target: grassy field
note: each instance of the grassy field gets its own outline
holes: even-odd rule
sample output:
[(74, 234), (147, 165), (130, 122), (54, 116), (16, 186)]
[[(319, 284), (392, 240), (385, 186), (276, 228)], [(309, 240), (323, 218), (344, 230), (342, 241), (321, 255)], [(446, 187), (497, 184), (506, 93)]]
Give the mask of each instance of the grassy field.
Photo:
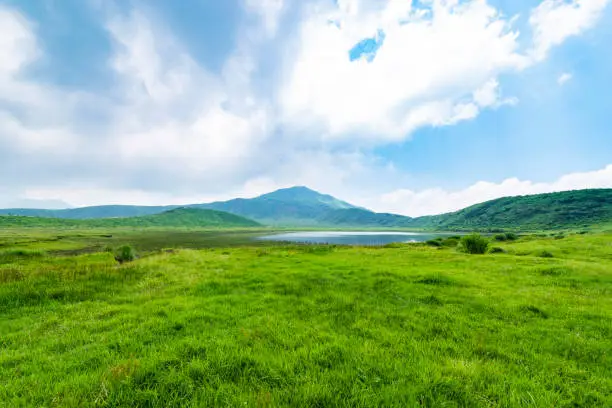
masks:
[[(561, 237), (522, 237), (519, 241), (494, 243), (507, 253), (469, 256), (451, 248), (411, 244), (372, 248), (320, 246), (252, 246), (252, 232), (127, 231), (85, 231), (13, 230), (0, 233), (0, 406), (122, 406), (141, 407), (202, 406), (279, 406), (322, 407), (334, 406), (465, 407), (612, 407), (612, 234), (605, 232)], [(130, 242), (147, 256), (120, 266), (104, 248)], [(165, 246), (205, 249), (161, 250)]]

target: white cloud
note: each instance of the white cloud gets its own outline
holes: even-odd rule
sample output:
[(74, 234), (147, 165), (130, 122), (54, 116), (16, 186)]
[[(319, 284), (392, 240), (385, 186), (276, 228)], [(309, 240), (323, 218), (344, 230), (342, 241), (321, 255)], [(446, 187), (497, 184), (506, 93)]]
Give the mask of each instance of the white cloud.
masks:
[(228, 61), (225, 75), (214, 75), (197, 64), (170, 33), (141, 14), (135, 12), (129, 16), (112, 21), (109, 25), (109, 30), (119, 47), (113, 61), (113, 67), (122, 79), (122, 89), (130, 89), (115, 117), (115, 144), (119, 156), (126, 161), (159, 161), (162, 168), (165, 163), (180, 170), (198, 174), (214, 170), (216, 177), (223, 179), (241, 171), (243, 160), (248, 160), (266, 136), (267, 124), (267, 115), (264, 104), (256, 105), (249, 101), (249, 63), (240, 55), (234, 55)]
[(69, 154), (78, 143), (75, 135), (70, 132), (63, 122), (77, 104), (78, 94), (59, 91), (53, 87), (24, 79), (24, 73), (36, 63), (42, 54), (33, 25), (23, 16), (10, 8), (0, 5), (0, 26), (2, 30), (0, 37), (0, 148), (10, 149), (16, 152), (37, 152), (49, 154), (61, 149), (61, 154)]
[(564, 175), (557, 180), (547, 183), (538, 183), (527, 180), (520, 180), (516, 178), (510, 178), (498, 183), (480, 181), (462, 190), (450, 191), (439, 188), (428, 189), (419, 191), (414, 191), (407, 189), (399, 189), (382, 195), (377, 202), (370, 202), (371, 206), (379, 211), (390, 212), (412, 216), (439, 214), (458, 210), (468, 206), (501, 197), (544, 193), (591, 188), (612, 188), (612, 164), (601, 170)]
[[(413, 1), (393, 0), (386, 2), (363, 0), (315, 1), (312, 6), (303, 5), (303, 19), (285, 33), (281, 21), (290, 4), (279, 0), (245, 0), (245, 5), (257, 15), (261, 26), (238, 29), (237, 45), (218, 72), (205, 68), (159, 18), (138, 9), (111, 16), (106, 24), (113, 48), (107, 68), (114, 81), (108, 91), (93, 95), (48, 84), (29, 75), (29, 68), (45, 55), (33, 24), (13, 9), (0, 5), (0, 148), (10, 160), (0, 161), (0, 182), (9, 183), (6, 173), (22, 174), (18, 193), (29, 199), (63, 199), (78, 205), (108, 202), (169, 203), (263, 193), (268, 188), (304, 184), (348, 198), (359, 198), (385, 187), (400, 185), (404, 177), (368, 153), (371, 146), (407, 139), (413, 130), (426, 126), (446, 126), (477, 117), (481, 111), (517, 102), (503, 95), (500, 76), (517, 72), (535, 63), (533, 57), (519, 45), (513, 20), (483, 0), (431, 0), (426, 8), (418, 8)], [(565, 37), (577, 34), (595, 22), (596, 2), (581, 2), (583, 8), (557, 14), (579, 16), (563, 36), (550, 34), (550, 19), (563, 5), (548, 0), (532, 14), (532, 23), (537, 29), (535, 49), (544, 54)], [(374, 36), (383, 29), (385, 39), (374, 60), (349, 61), (348, 51), (362, 39)], [(272, 65), (279, 67), (263, 92), (256, 78)], [(282, 61), (271, 61), (257, 52), (270, 45), (283, 55)], [(356, 193), (349, 185), (361, 185)], [(37, 170), (28, 170), (35, 162)]]
[[(378, 10), (369, 1), (340, 2), (340, 8), (325, 11), (311, 10), (302, 24), (296, 55), (291, 57), (288, 67), (287, 82), (282, 86), (281, 105), (286, 123), (322, 121), (332, 138), (358, 134), (383, 141), (403, 139), (418, 127), (447, 125), (475, 117), (479, 109), (496, 105), (500, 97), (498, 73), (522, 70), (530, 61), (520, 53), (516, 32), (511, 29), (511, 22), (484, 1), (457, 2), (433, 1), (430, 13), (392, 1)], [(349, 61), (348, 51), (360, 41), (376, 34), (380, 30), (384, 30), (385, 38), (373, 62), (363, 60)]]
[(557, 80), (558, 84), (562, 86), (563, 85), (565, 84), (573, 78), (573, 75), (569, 73), (564, 73), (560, 75)]
[(33, 61), (37, 57), (39, 53), (35, 37), (31, 29), (29, 22), (19, 14), (8, 8), (0, 6), (0, 25), (2, 28), (2, 34), (0, 37), (0, 76), (11, 75), (18, 71), (25, 65)]
[(551, 48), (561, 44), (569, 37), (578, 35), (587, 29), (593, 26), (603, 11), (611, 0), (544, 0), (540, 5), (533, 10), (530, 17), (530, 23), (533, 29), (534, 43), (532, 52), (535, 60), (543, 60), (547, 55)]

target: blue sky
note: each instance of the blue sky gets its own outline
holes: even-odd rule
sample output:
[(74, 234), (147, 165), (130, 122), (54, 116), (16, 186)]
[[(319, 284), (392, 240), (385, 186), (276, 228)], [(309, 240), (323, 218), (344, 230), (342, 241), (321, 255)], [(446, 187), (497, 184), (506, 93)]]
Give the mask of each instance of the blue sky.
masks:
[(261, 194), (280, 187), (302, 184), (376, 210), (418, 215), (448, 211), (500, 196), (594, 187), (612, 187), (612, 138), (610, 131), (612, 104), (612, 54), (612, 8), (609, 0), (472, 0), (312, 0), (152, 1), (72, 0), (0, 0), (0, 150), (0, 206), (74, 206), (111, 203), (152, 204), (189, 203)]

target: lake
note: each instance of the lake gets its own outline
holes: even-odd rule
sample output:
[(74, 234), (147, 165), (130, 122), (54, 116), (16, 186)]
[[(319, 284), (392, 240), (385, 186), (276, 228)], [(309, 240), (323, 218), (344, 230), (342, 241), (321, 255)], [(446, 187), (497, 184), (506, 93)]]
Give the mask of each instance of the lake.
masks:
[(354, 245), (383, 245), (392, 243), (423, 242), (443, 236), (447, 236), (450, 234), (438, 233), (389, 232), (382, 232), (370, 231), (366, 232), (354, 231), (306, 231), (304, 232), (298, 232), (282, 233), (257, 237), (258, 240), (276, 241), (302, 243), (323, 244)]

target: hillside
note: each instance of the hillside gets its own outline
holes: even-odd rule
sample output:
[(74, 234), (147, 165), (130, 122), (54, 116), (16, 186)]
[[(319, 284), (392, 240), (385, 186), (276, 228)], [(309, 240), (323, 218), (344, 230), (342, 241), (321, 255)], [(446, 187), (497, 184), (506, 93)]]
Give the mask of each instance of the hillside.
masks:
[(328, 195), (322, 194), (305, 187), (294, 187), (279, 190), (250, 199), (235, 199), (223, 202), (195, 205), (198, 208), (207, 208), (230, 212), (236, 214), (253, 219), (264, 224), (290, 226), (314, 226), (321, 225), (320, 219), (324, 219), (336, 210), (357, 209), (357, 207)]
[(205, 227), (220, 228), (253, 227), (261, 225), (252, 220), (233, 214), (221, 211), (190, 208), (177, 208), (158, 214), (138, 217), (116, 218), (88, 219), (82, 220), (39, 217), (15, 216), (0, 216), (0, 227), (71, 227), (78, 228), (131, 227), (135, 228), (154, 227), (174, 227), (197, 228)]
[(341, 209), (328, 211), (316, 219), (317, 224), (323, 226), (367, 227), (372, 228), (378, 227), (385, 228), (409, 228), (412, 224), (412, 218), (394, 214), (382, 213), (377, 213), (367, 210), (359, 208), (352, 208), (350, 209)]
[[(548, 229), (590, 226), (597, 224), (612, 224), (612, 189), (579, 190), (556, 193), (502, 198), (475, 205), (456, 212), (441, 215), (412, 218), (394, 214), (376, 213), (304, 187), (294, 187), (280, 190), (249, 199), (240, 199), (204, 204), (194, 204), (179, 208), (172, 206), (99, 206), (60, 210), (0, 210), (0, 214), (23, 215), (31, 218), (15, 217), (3, 217), (0, 225), (17, 224), (42, 225), (123, 226), (212, 226), (228, 224), (232, 226), (250, 226), (255, 222), (266, 225), (288, 227), (349, 228), (411, 228), (441, 230), (506, 229)], [(206, 213), (188, 213), (189, 209), (214, 211)], [(217, 210), (226, 214), (213, 216)], [(233, 214), (237, 219), (223, 218)], [(30, 217), (47, 217), (44, 219), (35, 219)], [(76, 221), (72, 225), (66, 221)]]
[(454, 230), (462, 230), (496, 228), (553, 229), (576, 227), (583, 227), (612, 222), (612, 189), (592, 189), (543, 194), (500, 198), (475, 205), (456, 212), (434, 216), (415, 218), (411, 224), (412, 227)]
[(10, 209), (0, 209), (0, 215), (9, 215), (20, 216), (53, 218), (74, 219), (88, 219), (124, 217), (137, 217), (158, 214), (178, 207), (176, 206), (145, 206), (123, 205), (103, 205), (101, 206), (95, 206), (57, 210), (12, 208)]
[[(320, 224), (318, 219), (332, 217), (328, 213), (337, 210), (358, 208), (346, 202), (337, 199), (329, 195), (322, 194), (305, 187), (293, 187), (279, 190), (250, 199), (233, 199), (228, 201), (198, 204), (191, 204), (183, 207), (223, 211), (249, 218), (264, 224), (290, 226), (315, 226)], [(27, 209), (1, 209), (0, 214), (24, 216), (72, 219), (90, 219), (124, 217), (135, 217), (156, 214), (176, 208), (178, 206), (146, 206), (108, 205), (77, 208), (61, 210)]]

